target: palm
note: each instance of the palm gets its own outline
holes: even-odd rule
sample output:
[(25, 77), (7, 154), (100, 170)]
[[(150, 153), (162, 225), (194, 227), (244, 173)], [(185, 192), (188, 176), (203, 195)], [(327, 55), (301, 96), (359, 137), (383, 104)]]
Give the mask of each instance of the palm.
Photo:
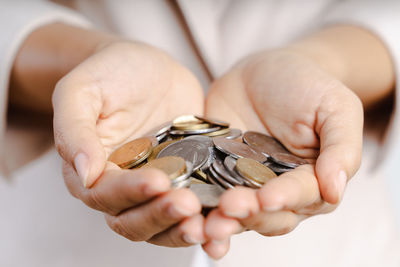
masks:
[(93, 110), (97, 116), (97, 121), (96, 125), (97, 133), (107, 153), (128, 140), (144, 134), (148, 130), (180, 114), (189, 113), (202, 114), (203, 97), (201, 88), (197, 81), (188, 71), (161, 52), (147, 46), (137, 45), (132, 49), (133, 44), (119, 44), (105, 49), (87, 60), (70, 74), (77, 83), (85, 85), (90, 84), (89, 88), (84, 88), (87, 100), (85, 104)]

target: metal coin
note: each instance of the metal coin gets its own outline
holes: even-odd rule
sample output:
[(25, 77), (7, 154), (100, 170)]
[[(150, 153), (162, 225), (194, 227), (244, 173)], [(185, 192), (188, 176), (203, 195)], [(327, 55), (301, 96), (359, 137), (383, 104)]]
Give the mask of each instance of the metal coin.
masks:
[(172, 125), (172, 123), (173, 122), (169, 121), (164, 123), (163, 124), (152, 129), (145, 134), (145, 136), (155, 136), (157, 137), (164, 134), (168, 132)]
[(204, 144), (209, 147), (214, 147), (214, 142), (213, 144), (212, 138), (211, 138), (207, 136), (199, 135), (193, 135), (183, 138), (186, 140), (195, 140), (200, 142)]
[(193, 172), (192, 176), (197, 179), (202, 181), (207, 182), (207, 174), (200, 170), (196, 170), (198, 171)]
[(243, 137), (243, 141), (251, 147), (259, 151), (268, 156), (270, 156), (275, 153), (278, 152), (284, 152), (288, 151), (279, 141), (272, 137), (258, 132), (248, 131), (244, 133)]
[(234, 188), (234, 185), (233, 185), (227, 181), (216, 172), (212, 165), (209, 169), (209, 173), (212, 175), (214, 179), (218, 181), (225, 189)]
[(158, 141), (157, 137), (153, 136), (145, 136), (150, 139), (152, 143), (152, 147), (154, 148), (155, 147), (159, 144), (159, 139)]
[(229, 127), (230, 125), (229, 123), (216, 119), (207, 117), (203, 117), (199, 116), (196, 115), (195, 117), (200, 120), (204, 122), (222, 127)]
[(171, 130), (168, 132), (172, 135), (188, 135), (199, 134), (203, 134), (217, 131), (221, 128), (219, 127), (213, 127), (204, 129), (190, 130)]
[(239, 179), (237, 179), (230, 174), (230, 173), (225, 167), (220, 160), (215, 160), (212, 165), (213, 169), (224, 179), (228, 182), (233, 185), (244, 185), (243, 180)]
[(183, 140), (178, 141), (169, 145), (160, 151), (157, 158), (161, 158), (167, 156), (176, 156), (184, 158), (186, 162), (187, 161), (191, 162), (193, 166), (193, 170), (195, 171), (205, 164), (209, 156), (209, 152), (208, 147), (204, 144), (198, 141), (194, 140), (187, 140), (183, 139)]
[(172, 188), (181, 188), (188, 187), (190, 186), (192, 182), (192, 178), (190, 177), (182, 181), (178, 182), (172, 182), (171, 185)]
[(229, 139), (233, 140), (238, 138), (241, 137), (242, 133), (243, 132), (239, 129), (233, 128), (228, 129), (230, 130), (229, 133), (225, 134), (226, 135), (221, 135), (221, 136), (226, 138)]
[(166, 141), (153, 148), (151, 155), (149, 156), (147, 160), (150, 161), (151, 161), (157, 158), (157, 156), (160, 152), (163, 149), (167, 146), (177, 141), (178, 140), (169, 140), (167, 141)]
[(226, 169), (234, 178), (244, 183), (242, 184), (244, 185), (253, 188), (258, 188), (263, 186), (257, 183), (251, 182), (246, 179), (236, 172), (236, 164), (237, 160), (232, 157), (228, 156), (229, 157), (226, 157), (224, 161), (224, 165)]
[(222, 129), (212, 132), (203, 134), (203, 135), (212, 137), (221, 136), (229, 133), (230, 131), (230, 129), (228, 128), (220, 128)]
[(210, 168), (208, 171), (207, 169), (207, 181), (212, 184), (216, 185), (225, 190), (226, 188), (215, 179), (210, 172)]
[(155, 168), (160, 170), (167, 174), (168, 177), (172, 180), (173, 180), (182, 175), (185, 174), (186, 170), (186, 163), (184, 159), (180, 157), (173, 156), (169, 156), (167, 157), (159, 158), (149, 162), (142, 167), (143, 168)]
[(239, 160), (238, 158), (236, 165), (236, 169), (240, 175), (241, 175), (245, 178), (257, 182), (255, 183), (264, 184), (272, 178), (277, 177), (277, 175), (270, 169), (264, 165), (252, 159), (246, 158), (240, 158)]
[(211, 128), (211, 125), (207, 123), (201, 123), (199, 124), (181, 124), (175, 125), (171, 128), (174, 130), (185, 130), (183, 131), (189, 130), (193, 130), (206, 129)]
[(224, 138), (225, 137), (217, 137), (213, 139), (213, 140), (215, 147), (222, 152), (235, 158), (250, 158), (260, 162), (265, 162), (267, 159), (263, 154), (249, 147), (248, 145)]
[(177, 183), (179, 183), (185, 180), (189, 179), (193, 172), (193, 166), (190, 162), (186, 161), (186, 172), (172, 180), (172, 184)]
[(308, 162), (304, 159), (297, 156), (289, 152), (282, 152), (280, 153), (275, 153), (272, 155), (271, 156), (271, 160), (281, 165), (286, 166), (291, 168), (295, 168), (300, 165), (307, 164)]
[(268, 161), (264, 163), (262, 163), (266, 166), (275, 172), (275, 173), (280, 174), (293, 170), (293, 168), (292, 168), (275, 163), (275, 162)]
[(214, 208), (218, 206), (220, 196), (223, 194), (224, 190), (222, 189), (218, 186), (210, 184), (193, 184), (189, 186), (190, 190), (192, 190), (199, 199), (203, 207), (208, 208)]
[(122, 168), (128, 168), (138, 164), (144, 160), (146, 156), (149, 156), (152, 149), (152, 140), (146, 137), (135, 139), (135, 140), (131, 141), (117, 149), (109, 156), (108, 160), (116, 164)]
[(193, 115), (181, 115), (173, 120), (172, 125), (175, 126), (183, 125), (194, 124), (199, 124), (203, 122), (202, 120), (198, 119)]

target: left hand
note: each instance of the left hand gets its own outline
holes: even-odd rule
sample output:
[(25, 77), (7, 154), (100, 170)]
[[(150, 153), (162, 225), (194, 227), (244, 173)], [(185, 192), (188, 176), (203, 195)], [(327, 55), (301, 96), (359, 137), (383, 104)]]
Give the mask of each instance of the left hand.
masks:
[(341, 199), (347, 182), (358, 170), (361, 159), (363, 119), (363, 108), (360, 100), (349, 88), (323, 70), (317, 63), (296, 52), (284, 49), (275, 51), (264, 52), (247, 58), (214, 83), (209, 93), (206, 103), (206, 115), (228, 121), (235, 127), (263, 132), (275, 137), (293, 153), (304, 158), (316, 159), (315, 164), (303, 165), (268, 182), (260, 189), (238, 188), (225, 192), (222, 196), (218, 208), (211, 212), (206, 220), (205, 229), (208, 238), (214, 240), (203, 245), (204, 250), (213, 258), (220, 258), (228, 252), (230, 236), (247, 228), (268, 236), (285, 234), (294, 229), (300, 221), (310, 216), (333, 211)]

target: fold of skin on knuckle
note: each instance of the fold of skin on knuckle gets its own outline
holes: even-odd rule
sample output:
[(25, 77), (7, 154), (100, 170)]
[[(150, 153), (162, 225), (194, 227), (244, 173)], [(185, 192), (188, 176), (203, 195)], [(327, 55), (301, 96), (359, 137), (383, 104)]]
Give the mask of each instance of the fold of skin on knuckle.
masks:
[(108, 225), (113, 231), (122, 236), (132, 241), (138, 242), (147, 240), (147, 238), (145, 234), (139, 229), (135, 229), (139, 231), (133, 231), (124, 222), (126, 218), (122, 218), (119, 216), (114, 216), (105, 214), (106, 221)]
[(299, 222), (299, 218), (293, 212), (287, 211), (281, 211), (277, 212), (271, 212), (269, 213), (263, 212), (251, 218), (243, 220), (243, 224), (248, 228), (256, 231), (263, 235), (268, 236), (282, 235), (290, 232), (295, 229)]

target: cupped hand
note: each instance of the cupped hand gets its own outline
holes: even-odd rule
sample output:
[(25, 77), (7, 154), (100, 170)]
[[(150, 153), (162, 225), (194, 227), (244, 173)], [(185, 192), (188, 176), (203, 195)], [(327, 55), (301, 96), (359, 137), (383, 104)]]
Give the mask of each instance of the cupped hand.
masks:
[(293, 230), (300, 221), (309, 216), (332, 211), (341, 199), (347, 182), (359, 168), (362, 148), (363, 111), (361, 101), (349, 88), (323, 70), (318, 64), (299, 53), (288, 49), (259, 53), (245, 59), (213, 84), (206, 101), (206, 115), (230, 121), (234, 127), (262, 132), (274, 136), (293, 153), (299, 156), (310, 159), (310, 164), (304, 165), (267, 182), (261, 189), (238, 188), (225, 192), (221, 198), (219, 208), (210, 213), (207, 218), (205, 227), (206, 235), (212, 240), (202, 246), (210, 256), (216, 258), (222, 257), (228, 251), (230, 235), (248, 229), (254, 230), (264, 235), (281, 235)]
[(123, 170), (106, 160), (113, 150), (123, 144), (146, 133), (150, 129), (181, 114), (203, 114), (203, 95), (201, 87), (196, 79), (191, 73), (160, 50), (143, 44), (122, 41), (112, 43), (98, 50), (68, 74), (57, 85), (53, 96), (55, 144), (64, 161), (63, 170), (65, 182), (71, 194), (80, 199), (90, 207), (104, 212), (109, 226), (118, 233), (134, 241), (145, 241), (166, 246), (184, 246), (202, 242), (204, 238), (203, 227), (204, 219), (199, 213), (201, 208), (198, 200), (192, 192), (186, 189), (170, 190), (170, 182), (164, 173), (154, 170)]

